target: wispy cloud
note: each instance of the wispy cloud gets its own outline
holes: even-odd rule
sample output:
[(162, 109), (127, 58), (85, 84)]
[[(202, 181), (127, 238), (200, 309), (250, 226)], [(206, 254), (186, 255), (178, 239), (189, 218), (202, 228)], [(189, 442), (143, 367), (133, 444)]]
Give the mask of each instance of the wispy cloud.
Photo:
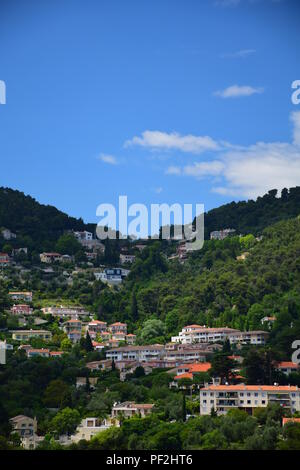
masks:
[(165, 173), (171, 175), (180, 175), (181, 173), (181, 168), (177, 166), (169, 166), (166, 171)]
[[(211, 191), (224, 195), (253, 198), (264, 194), (270, 189), (277, 188), (279, 191), (285, 187), (292, 187), (300, 184), (300, 112), (293, 112), (290, 117), (293, 127), (293, 138), (291, 143), (287, 142), (258, 142), (249, 146), (233, 146), (224, 151), (212, 160), (201, 162), (196, 162), (191, 165), (186, 165), (182, 167), (169, 167), (166, 173), (170, 175), (176, 175), (193, 177), (197, 179), (207, 178), (211, 178), (213, 186)], [(216, 187), (215, 182), (216, 177), (222, 182)]]
[(214, 6), (228, 7), (232, 7), (237, 6), (240, 2), (240, 0), (215, 0), (214, 4), (216, 5)]
[(225, 99), (230, 98), (235, 98), (239, 97), (250, 96), (254, 94), (258, 94), (263, 93), (264, 89), (265, 88), (259, 87), (254, 87), (246, 85), (241, 86), (237, 85), (233, 85), (226, 88), (223, 90), (219, 90), (213, 93), (214, 95)]
[(137, 136), (133, 137), (131, 140), (127, 140), (124, 145), (126, 147), (133, 145), (137, 145), (155, 150), (179, 150), (183, 152), (200, 153), (211, 150), (217, 150), (220, 148), (218, 143), (208, 136), (182, 135), (175, 133), (169, 133), (158, 131), (153, 131), (147, 130), (143, 132), (141, 137)]
[(237, 51), (229, 53), (225, 53), (221, 54), (221, 58), (228, 59), (242, 59), (247, 57), (255, 53), (257, 51), (254, 49), (242, 49)]
[(188, 165), (184, 167), (183, 172), (185, 175), (192, 176), (199, 178), (202, 178), (208, 176), (216, 176), (221, 175), (224, 169), (224, 164), (222, 161), (214, 160), (213, 161), (203, 162), (197, 162), (192, 165)]
[(101, 153), (98, 157), (98, 159), (105, 163), (112, 165), (117, 165), (118, 163), (118, 162), (115, 156), (108, 154)]

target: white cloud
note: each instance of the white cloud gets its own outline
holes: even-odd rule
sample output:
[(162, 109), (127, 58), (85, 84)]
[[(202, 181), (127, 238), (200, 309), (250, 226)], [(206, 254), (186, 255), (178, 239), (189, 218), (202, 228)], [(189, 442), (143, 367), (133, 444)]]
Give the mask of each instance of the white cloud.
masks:
[(240, 197), (255, 198), (266, 193), (269, 189), (276, 189), (281, 190), (285, 187), (289, 188), (300, 185), (300, 111), (291, 113), (290, 119), (293, 124), (293, 139), (292, 143), (284, 142), (270, 142), (272, 143), (259, 142), (247, 147), (237, 146), (229, 146), (213, 160), (201, 162), (197, 162), (192, 165), (187, 165), (182, 168), (178, 167), (169, 167), (167, 173), (198, 178), (209, 177), (213, 178), (214, 185), (216, 177), (223, 182), (212, 188), (212, 191), (224, 195)]
[(181, 173), (181, 168), (177, 166), (169, 166), (166, 171), (166, 174), (173, 175), (180, 175)]
[(294, 127), (293, 128), (293, 143), (296, 145), (300, 146), (300, 112), (292, 112), (290, 117)]
[(199, 153), (210, 150), (217, 150), (220, 148), (218, 143), (208, 136), (183, 135), (183, 136), (177, 133), (169, 133), (158, 131), (151, 131), (147, 130), (142, 133), (142, 137), (136, 136), (131, 139), (126, 141), (124, 145), (127, 147), (133, 145), (137, 145), (151, 148), (155, 150), (179, 150), (183, 152)]
[(234, 59), (245, 58), (252, 54), (253, 54), (257, 51), (254, 49), (243, 49), (231, 53), (227, 53), (221, 54), (221, 58), (227, 59)]
[(264, 89), (261, 87), (257, 87), (257, 88), (250, 86), (246, 85), (242, 86), (236, 85), (232, 85), (225, 89), (214, 92), (214, 95), (223, 98), (233, 98), (245, 96), (250, 96), (254, 94), (263, 93)]
[(106, 154), (101, 153), (99, 157), (98, 158), (103, 162), (112, 165), (117, 165), (118, 163), (116, 157), (112, 155)]
[(207, 176), (217, 176), (221, 174), (224, 168), (224, 163), (220, 161), (216, 160), (212, 161), (206, 162), (197, 162), (192, 165), (188, 165), (184, 167), (184, 174), (195, 177), (200, 178)]
[(250, 198), (254, 198), (265, 193), (269, 190), (275, 188), (280, 190), (286, 187), (291, 187), (299, 185), (300, 181), (300, 149), (292, 144), (278, 143), (258, 143), (242, 151), (236, 151), (230, 152), (224, 155), (223, 163), (225, 164), (222, 174), (227, 185), (215, 188), (213, 189), (221, 194), (238, 195), (243, 195)]

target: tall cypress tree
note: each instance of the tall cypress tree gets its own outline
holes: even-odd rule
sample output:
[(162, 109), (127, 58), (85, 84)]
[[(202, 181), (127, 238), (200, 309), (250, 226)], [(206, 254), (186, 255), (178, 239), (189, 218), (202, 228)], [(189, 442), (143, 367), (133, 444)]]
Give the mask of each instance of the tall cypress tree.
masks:
[(87, 332), (85, 342), (85, 348), (87, 352), (89, 352), (93, 351), (94, 348), (93, 347), (92, 341), (90, 337), (88, 330)]

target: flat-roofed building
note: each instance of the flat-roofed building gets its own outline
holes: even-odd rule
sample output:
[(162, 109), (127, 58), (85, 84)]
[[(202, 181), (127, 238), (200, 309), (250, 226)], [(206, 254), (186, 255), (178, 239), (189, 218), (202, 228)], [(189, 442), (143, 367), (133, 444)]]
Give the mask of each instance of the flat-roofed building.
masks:
[(206, 415), (210, 414), (213, 408), (218, 414), (226, 414), (228, 410), (237, 408), (252, 414), (254, 408), (265, 407), (270, 403), (277, 404), (293, 413), (300, 410), (300, 390), (297, 386), (261, 385), (248, 385), (241, 384), (237, 385), (210, 385), (205, 387), (200, 390), (200, 415)]
[(23, 292), (17, 291), (10, 291), (8, 294), (11, 299), (17, 301), (21, 301), (32, 302), (32, 292), (26, 291), (21, 291)]
[(240, 331), (231, 328), (225, 327), (212, 328), (197, 326), (199, 325), (190, 325), (183, 328), (179, 335), (171, 338), (171, 341), (184, 344), (203, 343), (211, 343), (221, 341), (223, 341), (228, 338), (231, 333), (239, 332)]
[(19, 341), (27, 341), (31, 339), (32, 338), (37, 338), (45, 340), (51, 340), (52, 336), (52, 332), (45, 330), (11, 330), (12, 335), (12, 339)]
[(108, 350), (106, 353), (106, 358), (116, 361), (121, 361), (127, 359), (136, 361), (141, 362), (148, 362), (152, 360), (158, 359), (163, 357), (165, 350), (163, 345), (157, 344), (158, 345), (134, 346), (126, 346)]
[(53, 315), (51, 316), (62, 318), (66, 317), (77, 318), (85, 316), (89, 316), (91, 314), (87, 311), (86, 311), (84, 307), (76, 306), (62, 306), (58, 307), (53, 306), (49, 307), (45, 307), (40, 310), (42, 310), (44, 314), (49, 315)]
[(229, 340), (231, 344), (245, 344), (258, 345), (262, 345), (266, 344), (269, 334), (268, 332), (261, 330), (256, 330), (258, 331), (252, 330), (254, 331), (238, 331), (234, 332), (234, 331), (228, 335)]

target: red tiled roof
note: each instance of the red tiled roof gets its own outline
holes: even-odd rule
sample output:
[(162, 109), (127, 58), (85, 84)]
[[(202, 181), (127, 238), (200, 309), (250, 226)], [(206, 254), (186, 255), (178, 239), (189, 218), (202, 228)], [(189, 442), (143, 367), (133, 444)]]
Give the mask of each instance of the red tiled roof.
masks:
[(277, 368), (299, 368), (299, 364), (287, 361), (284, 361), (277, 363)]

